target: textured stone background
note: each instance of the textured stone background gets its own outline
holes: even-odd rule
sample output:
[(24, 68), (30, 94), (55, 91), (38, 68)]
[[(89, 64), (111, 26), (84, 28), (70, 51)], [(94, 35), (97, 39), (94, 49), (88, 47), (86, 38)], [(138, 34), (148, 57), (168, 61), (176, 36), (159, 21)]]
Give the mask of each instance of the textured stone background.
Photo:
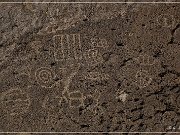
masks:
[(70, 132), (153, 132), (180, 131), (180, 4), (140, 4), (134, 3), (129, 4), (125, 3), (121, 4), (83, 4), (41, 3), (37, 4), (27, 3), (0, 3), (0, 101), (0, 131), (6, 132)]

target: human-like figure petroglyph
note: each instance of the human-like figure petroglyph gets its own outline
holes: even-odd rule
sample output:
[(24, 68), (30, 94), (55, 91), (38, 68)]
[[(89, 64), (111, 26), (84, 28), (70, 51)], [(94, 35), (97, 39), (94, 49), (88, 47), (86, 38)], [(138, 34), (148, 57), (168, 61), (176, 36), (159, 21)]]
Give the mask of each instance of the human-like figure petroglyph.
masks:
[(64, 35), (55, 35), (53, 38), (53, 40), (55, 48), (54, 50), (55, 52), (54, 54), (56, 62), (57, 61), (64, 61), (64, 60), (66, 61), (73, 60), (71, 61), (76, 60), (81, 60), (82, 58), (82, 52), (81, 39), (80, 34), (69, 34), (71, 35), (66, 34)]
[(23, 114), (27, 112), (31, 103), (30, 97), (29, 97), (28, 93), (25, 92), (19, 88), (12, 88), (7, 91), (2, 93), (1, 97), (1, 101), (3, 109), (8, 112), (6, 113), (12, 116), (19, 115)]
[(141, 70), (137, 72), (135, 76), (136, 78), (136, 84), (137, 84), (139, 88), (144, 88), (148, 86), (152, 81), (152, 79), (148, 73), (149, 72), (145, 70)]
[(172, 28), (170, 27), (174, 26), (175, 20), (173, 15), (167, 14), (162, 14), (157, 17), (157, 21), (158, 25), (163, 26), (161, 27)]
[(53, 80), (55, 77), (55, 73), (52, 71), (53, 70), (47, 67), (40, 67), (42, 68), (38, 68), (35, 73), (36, 81), (43, 87), (47, 88), (51, 88), (54, 84), (54, 80)]

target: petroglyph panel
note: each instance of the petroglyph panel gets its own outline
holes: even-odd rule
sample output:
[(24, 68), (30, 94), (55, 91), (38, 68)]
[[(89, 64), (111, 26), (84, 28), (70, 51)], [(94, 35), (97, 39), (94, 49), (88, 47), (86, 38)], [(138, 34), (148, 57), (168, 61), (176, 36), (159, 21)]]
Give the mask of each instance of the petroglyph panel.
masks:
[(138, 0), (127, 0), (123, 3), (95, 3), (98, 1), (91, 3), (75, 3), (71, 1), (63, 0), (63, 2), (32, 1), (36, 3), (34, 3), (25, 1), (24, 3), (0, 3), (0, 113), (0, 130), (4, 132), (27, 133), (36, 133), (43, 132), (52, 133), (61, 132), (65, 133), (98, 132), (108, 133), (119, 132), (157, 132), (178, 131), (180, 125), (179, 112), (180, 114), (179, 67), (179, 41), (180, 26), (179, 22), (180, 3), (166, 3), (154, 3), (158, 1), (156, 0), (151, 3), (136, 3)]

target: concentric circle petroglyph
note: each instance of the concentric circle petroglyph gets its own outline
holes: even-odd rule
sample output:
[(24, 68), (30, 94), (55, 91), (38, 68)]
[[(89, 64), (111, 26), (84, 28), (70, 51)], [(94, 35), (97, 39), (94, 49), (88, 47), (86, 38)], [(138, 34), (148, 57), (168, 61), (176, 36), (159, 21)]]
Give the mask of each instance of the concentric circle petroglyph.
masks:
[(53, 79), (55, 78), (55, 74), (52, 70), (52, 69), (45, 67), (40, 67), (42, 68), (38, 68), (35, 73), (36, 79), (37, 82), (43, 87), (52, 87), (54, 83), (54, 80)]

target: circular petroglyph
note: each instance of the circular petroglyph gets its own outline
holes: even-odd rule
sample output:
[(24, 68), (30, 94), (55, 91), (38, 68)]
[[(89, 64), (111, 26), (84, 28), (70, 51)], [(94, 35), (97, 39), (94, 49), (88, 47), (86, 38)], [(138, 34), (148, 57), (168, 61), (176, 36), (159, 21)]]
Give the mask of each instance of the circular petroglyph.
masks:
[(27, 93), (23, 91), (19, 88), (13, 88), (15, 89), (11, 89), (3, 93), (2, 92), (1, 100), (2, 106), (5, 111), (10, 115), (12, 116), (26, 113), (28, 110), (31, 102), (28, 93)]
[(158, 16), (157, 19), (157, 23), (163, 27), (165, 27), (169, 28), (173, 26), (175, 21), (173, 15), (166, 14), (162, 14)]
[(136, 84), (137, 84), (139, 88), (145, 88), (146, 87), (151, 83), (152, 79), (149, 75), (147, 71), (145, 70), (141, 70), (137, 72), (135, 78), (136, 76)]
[(54, 82), (54, 80), (53, 80), (55, 76), (54, 72), (49, 68), (45, 67), (40, 67), (42, 68), (38, 68), (35, 73), (36, 79), (39, 84), (43, 87), (51, 88), (53, 86)]

